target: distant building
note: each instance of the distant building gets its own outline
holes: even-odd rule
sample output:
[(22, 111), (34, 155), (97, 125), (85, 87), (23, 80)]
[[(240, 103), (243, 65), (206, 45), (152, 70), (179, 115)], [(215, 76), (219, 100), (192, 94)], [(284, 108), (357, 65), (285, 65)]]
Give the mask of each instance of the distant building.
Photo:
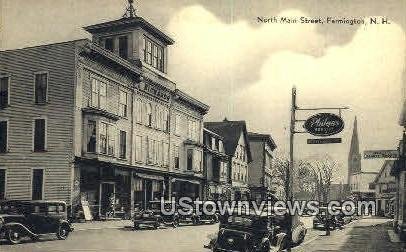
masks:
[(396, 178), (390, 174), (395, 162), (394, 160), (386, 160), (382, 166), (379, 172), (372, 183), (370, 184), (370, 188), (375, 190), (375, 195), (377, 206), (376, 210), (378, 215), (392, 217), (394, 213), (394, 201), (396, 194)]
[(231, 197), (232, 200), (243, 200), (249, 198), (248, 173), (249, 175), (248, 165), (252, 160), (251, 153), (245, 121), (229, 121), (226, 119), (220, 122), (205, 122), (204, 127), (210, 131), (216, 133), (224, 139), (224, 144), (225, 152), (228, 157), (228, 178), (232, 188)]
[(271, 194), (275, 196), (281, 198), (283, 191), (283, 182), (278, 175), (276, 170), (273, 166), (273, 152), (277, 147), (270, 134), (264, 134), (249, 132), (248, 135), (249, 142), (252, 155), (252, 162), (248, 164), (249, 170), (248, 183), (250, 188), (252, 199), (265, 199)]
[(353, 130), (348, 158), (348, 180), (347, 180), (352, 198), (358, 200), (374, 200), (374, 195), (375, 191), (369, 188), (369, 184), (375, 179), (377, 172), (366, 172), (362, 171), (361, 164), (361, 155), (359, 147), (359, 142), (357, 124), (357, 118), (355, 117), (354, 121)]
[(205, 128), (204, 128), (203, 132), (203, 136), (204, 150), (203, 159), (204, 175), (206, 179), (204, 190), (204, 194), (203, 198), (206, 200), (223, 201), (231, 199), (231, 184), (229, 181), (229, 174), (228, 163), (229, 157), (226, 155), (224, 145), (224, 138), (221, 136)]

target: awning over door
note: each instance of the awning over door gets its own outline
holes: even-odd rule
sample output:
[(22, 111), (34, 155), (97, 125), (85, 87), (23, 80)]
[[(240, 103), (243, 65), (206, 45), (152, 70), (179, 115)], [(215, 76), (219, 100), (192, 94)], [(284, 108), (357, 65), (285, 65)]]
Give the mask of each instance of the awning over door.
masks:
[(177, 181), (184, 182), (188, 182), (194, 184), (198, 184), (198, 185), (202, 184), (200, 182), (196, 180), (192, 180), (177, 178), (172, 178), (171, 182), (175, 182)]

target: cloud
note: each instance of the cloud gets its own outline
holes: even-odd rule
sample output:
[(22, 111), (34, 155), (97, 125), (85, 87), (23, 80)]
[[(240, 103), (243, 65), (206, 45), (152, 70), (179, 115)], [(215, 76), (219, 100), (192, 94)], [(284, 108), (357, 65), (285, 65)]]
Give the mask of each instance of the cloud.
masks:
[[(251, 21), (240, 21), (230, 24), (225, 23), (201, 6), (191, 6), (182, 9), (173, 16), (168, 25), (169, 32), (174, 35), (176, 42), (171, 49), (171, 54), (177, 57), (170, 57), (170, 73), (179, 82), (179, 86), (189, 91), (213, 105), (213, 115), (232, 111), (230, 96), (234, 92), (258, 81), (261, 67), (269, 55), (280, 50), (287, 50), (315, 55), (321, 54), (324, 48), (324, 38), (316, 32), (316, 26), (312, 25), (301, 26), (297, 25), (259, 24), (254, 16)], [(300, 16), (305, 14), (297, 10), (288, 10), (280, 14), (288, 16)], [(220, 96), (223, 104), (217, 103)]]
[[(179, 82), (179, 86), (211, 105), (210, 115), (206, 118), (219, 120), (226, 116), (232, 119), (246, 119), (249, 129), (273, 134), (280, 148), (286, 151), (288, 139), (290, 95), (292, 84), (298, 87), (298, 103), (304, 106), (334, 106), (341, 105), (350, 106), (351, 110), (343, 112), (346, 128), (342, 134), (343, 144), (337, 145), (311, 146), (305, 145), (307, 136), (297, 136), (297, 153), (313, 155), (318, 152), (329, 153), (340, 162), (345, 173), (353, 116), (358, 115), (361, 150), (368, 149), (394, 148), (401, 131), (397, 123), (402, 95), (402, 76), (405, 66), (405, 33), (398, 24), (381, 25), (349, 26), (349, 29), (357, 29), (351, 41), (341, 46), (326, 45), (326, 39), (318, 33), (315, 25), (285, 25), (273, 24), (251, 25), (247, 22), (241, 21), (229, 24), (223, 23), (202, 7), (193, 6), (182, 9), (173, 17), (169, 24), (169, 29), (177, 38), (177, 45), (172, 50), (176, 58), (170, 59), (172, 64), (171, 73)], [(287, 10), (277, 15), (282, 16), (307, 16), (297, 10)], [(365, 162), (367, 170), (377, 170), (380, 166), (375, 162)], [(303, 112), (298, 115), (304, 120), (309, 115)]]

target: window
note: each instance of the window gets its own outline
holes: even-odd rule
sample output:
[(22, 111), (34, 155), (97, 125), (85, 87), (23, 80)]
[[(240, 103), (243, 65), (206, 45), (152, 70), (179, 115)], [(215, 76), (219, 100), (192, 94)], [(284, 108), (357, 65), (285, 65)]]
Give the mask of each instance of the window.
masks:
[(159, 70), (163, 72), (164, 70), (164, 47), (154, 42), (148, 38), (144, 36), (144, 46), (143, 50), (144, 54), (144, 62)]
[(169, 113), (167, 109), (164, 109), (163, 114), (163, 129), (165, 132), (169, 132)]
[(179, 148), (178, 146), (174, 146), (174, 167), (175, 169), (179, 169), (180, 165), (179, 158)]
[(119, 56), (125, 59), (129, 58), (128, 57), (128, 40), (127, 36), (123, 36), (119, 37)]
[(136, 122), (138, 123), (142, 123), (143, 119), (142, 120), (143, 114), (143, 104), (141, 100), (137, 100), (136, 103)]
[(4, 200), (6, 195), (6, 170), (4, 169), (0, 169), (0, 200)]
[(44, 171), (43, 169), (33, 169), (32, 174), (32, 200), (41, 200), (43, 199), (43, 195)]
[(164, 144), (163, 142), (163, 164), (164, 166), (168, 166), (169, 164), (169, 144), (165, 142)]
[(195, 152), (193, 156), (194, 170), (198, 172), (201, 172), (202, 168), (202, 153), (199, 151), (195, 150), (194, 152)]
[(34, 92), (35, 99), (35, 103), (38, 104), (43, 104), (47, 102), (48, 80), (48, 74), (46, 73), (39, 73), (35, 74), (35, 94)]
[(128, 99), (127, 93), (123, 91), (120, 90), (119, 103), (119, 115), (123, 117), (127, 117)]
[(34, 122), (34, 151), (36, 152), (41, 151), (45, 151), (46, 149), (46, 120), (44, 119), (35, 119)]
[(96, 152), (96, 122), (94, 121), (90, 121), (89, 119), (88, 123), (87, 132), (88, 141), (87, 146), (87, 152), (92, 152), (92, 153)]
[(152, 106), (149, 102), (147, 105), (147, 112), (146, 110), (147, 118), (147, 126), (152, 127)]
[(112, 52), (114, 51), (114, 42), (113, 38), (106, 38), (105, 41), (105, 49), (106, 49)]
[(8, 150), (8, 122), (6, 121), (0, 121), (0, 153), (6, 153)]
[(135, 157), (137, 162), (142, 162), (142, 136), (137, 135), (135, 138)]
[(3, 76), (1, 77), (0, 78), (0, 109), (3, 109), (9, 105), (9, 94), (10, 82), (10, 78), (7, 76)]
[(99, 130), (100, 142), (100, 153), (110, 155), (114, 155), (115, 142), (115, 138), (114, 134), (115, 134), (114, 128), (113, 126), (103, 122), (102, 123), (101, 121)]
[(119, 157), (123, 159), (126, 159), (126, 132), (124, 131), (120, 131), (120, 150)]
[(147, 161), (149, 164), (153, 164), (155, 160), (154, 161), (155, 157), (155, 140), (153, 140), (149, 138), (147, 138), (147, 144), (148, 142), (147, 147), (148, 147), (147, 154), (148, 154), (147, 157)]
[(102, 109), (106, 109), (107, 86), (107, 84), (99, 80), (93, 78), (92, 81), (92, 87), (91, 104), (94, 108), (95, 107)]
[(192, 170), (193, 168), (193, 151), (192, 149), (188, 149), (187, 152), (187, 170)]
[(175, 134), (177, 135), (181, 135), (181, 122), (182, 118), (180, 114), (176, 114), (175, 119)]
[(105, 154), (107, 154), (107, 127), (108, 127), (106, 123), (101, 123), (100, 126), (99, 130), (100, 140), (100, 153)]

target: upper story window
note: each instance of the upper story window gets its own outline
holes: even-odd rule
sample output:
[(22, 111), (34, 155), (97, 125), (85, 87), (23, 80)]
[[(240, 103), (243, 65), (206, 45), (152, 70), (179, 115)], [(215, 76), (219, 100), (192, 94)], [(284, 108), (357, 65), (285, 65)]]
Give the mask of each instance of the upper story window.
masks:
[(127, 93), (121, 90), (120, 89), (119, 102), (119, 115), (123, 117), (127, 117), (128, 103), (128, 97)]
[(199, 122), (195, 120), (191, 119), (189, 119), (188, 122), (188, 138), (195, 141), (199, 141), (200, 137), (200, 131)]
[(179, 146), (174, 146), (174, 167), (175, 169), (179, 169), (180, 165), (179, 154)]
[(2, 109), (8, 106), (9, 104), (9, 97), (10, 91), (9, 93), (10, 85), (10, 77), (8, 76), (0, 76), (0, 109)]
[(152, 107), (151, 103), (148, 103), (146, 107), (147, 121), (147, 126), (153, 127), (152, 126), (152, 117), (153, 119), (152, 114), (153, 116), (152, 111)]
[(88, 121), (87, 134), (88, 139), (87, 142), (87, 152), (90, 152), (95, 153), (96, 151), (96, 138), (97, 140), (96, 133), (96, 122), (92, 120), (90, 120)]
[(128, 37), (126, 36), (122, 36), (120, 37), (119, 38), (119, 46), (118, 50), (119, 52), (119, 56), (125, 59), (129, 58), (128, 57)]
[(7, 152), (8, 138), (8, 122), (6, 121), (0, 121), (0, 153), (5, 153)]
[(114, 51), (114, 39), (112, 38), (106, 38), (105, 41), (105, 49), (106, 49), (112, 52)]
[(97, 79), (93, 78), (92, 79), (92, 85), (91, 104), (94, 108), (95, 107), (106, 110), (107, 89), (107, 84)]
[(110, 155), (114, 155), (115, 141), (114, 127), (113, 126), (103, 122), (102, 123), (101, 121), (99, 130), (100, 140), (100, 153)]
[(34, 147), (33, 145), (34, 152), (45, 151), (46, 149), (46, 121), (47, 120), (39, 118), (41, 119), (35, 119), (34, 122), (34, 137), (33, 139), (34, 143)]
[(182, 118), (180, 114), (176, 114), (175, 117), (175, 134), (177, 135), (181, 135), (181, 122)]
[(35, 76), (35, 88), (34, 92), (35, 102), (37, 104), (44, 104), (47, 102), (48, 84), (48, 73), (36, 73)]
[(144, 46), (143, 50), (144, 54), (144, 62), (163, 72), (164, 70), (164, 47), (156, 43), (150, 39), (146, 37), (144, 37)]
[(120, 140), (120, 148), (119, 157), (122, 159), (126, 159), (127, 147), (127, 133), (124, 131), (120, 131), (120, 136), (119, 134)]

